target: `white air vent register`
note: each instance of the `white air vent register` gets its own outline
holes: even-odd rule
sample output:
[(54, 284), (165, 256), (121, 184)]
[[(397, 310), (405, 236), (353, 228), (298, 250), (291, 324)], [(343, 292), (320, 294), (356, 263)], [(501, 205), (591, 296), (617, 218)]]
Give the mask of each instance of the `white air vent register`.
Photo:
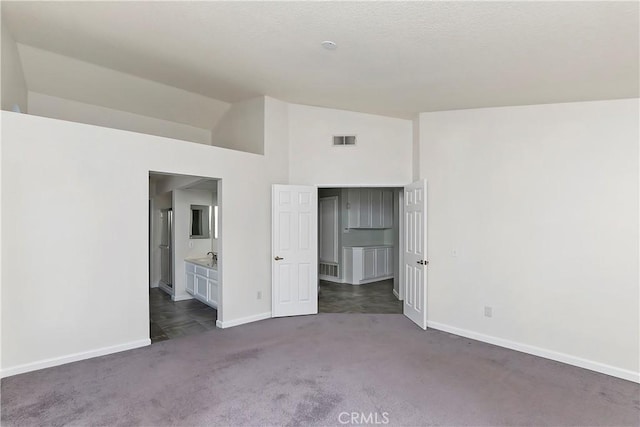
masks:
[(356, 136), (354, 135), (339, 135), (333, 137), (333, 145), (336, 146), (352, 146), (356, 145)]

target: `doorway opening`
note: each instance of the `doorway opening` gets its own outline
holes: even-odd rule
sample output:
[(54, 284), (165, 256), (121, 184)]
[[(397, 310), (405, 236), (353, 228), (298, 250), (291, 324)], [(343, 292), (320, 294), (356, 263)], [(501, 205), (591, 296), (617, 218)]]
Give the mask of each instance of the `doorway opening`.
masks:
[(150, 172), (149, 177), (149, 304), (150, 338), (153, 343), (184, 336), (202, 333), (215, 328), (220, 307), (221, 283), (220, 268), (222, 264), (220, 246), (220, 199), (221, 179)]
[(318, 188), (318, 274), (319, 278), (318, 299), (318, 313), (403, 313), (403, 308), (400, 269), (402, 262), (401, 240), (402, 218), (402, 188), (359, 187), (355, 188)]

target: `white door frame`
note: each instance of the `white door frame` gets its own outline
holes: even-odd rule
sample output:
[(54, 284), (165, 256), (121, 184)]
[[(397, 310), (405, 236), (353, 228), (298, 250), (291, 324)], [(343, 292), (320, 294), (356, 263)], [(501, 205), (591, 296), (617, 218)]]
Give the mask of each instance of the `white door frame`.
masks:
[(397, 193), (399, 198), (398, 202), (399, 206), (398, 223), (398, 232), (399, 236), (398, 241), (398, 249), (397, 247), (398, 257), (398, 299), (403, 302), (404, 298), (404, 270), (403, 266), (404, 262), (404, 242), (405, 238), (404, 233), (404, 190), (402, 189)]
[[(341, 272), (340, 266), (342, 257), (340, 251), (339, 242), (340, 232), (339, 228), (340, 216), (339, 196), (326, 196), (324, 197), (318, 197), (318, 265), (318, 279), (321, 280), (336, 281), (340, 280)], [(332, 202), (333, 204), (332, 213), (334, 221), (333, 230), (328, 230), (333, 236), (333, 250), (335, 259), (331, 260), (326, 259), (322, 259), (323, 237), (327, 231), (323, 229), (323, 223), (322, 206), (323, 202)], [(330, 276), (322, 273), (321, 264), (335, 264), (338, 277)]]
[[(338, 196), (328, 196), (324, 197), (318, 197), (318, 207), (320, 207), (321, 202), (329, 200), (333, 202), (333, 214), (335, 219), (336, 219), (334, 228), (332, 233), (334, 237), (334, 251), (337, 259), (335, 261), (325, 260), (320, 259), (320, 261), (333, 262), (338, 262), (340, 257), (338, 251), (339, 229), (338, 225), (339, 221), (338, 222), (339, 217)], [(319, 227), (319, 231), (318, 242), (321, 249), (322, 238), (321, 240), (322, 233), (322, 229), (321, 212), (319, 209), (318, 221)], [(318, 255), (320, 258), (320, 250)]]

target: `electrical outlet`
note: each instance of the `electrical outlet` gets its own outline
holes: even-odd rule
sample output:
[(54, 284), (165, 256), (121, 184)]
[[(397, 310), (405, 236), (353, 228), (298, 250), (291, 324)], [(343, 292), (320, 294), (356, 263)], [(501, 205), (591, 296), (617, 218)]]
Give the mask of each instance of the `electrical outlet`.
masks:
[(492, 317), (492, 307), (486, 306), (484, 308), (484, 316), (490, 318)]
[(263, 292), (259, 291), (257, 293), (257, 298), (258, 300), (262, 299), (262, 293)]
[(456, 250), (455, 248), (451, 250), (451, 256), (453, 257), (457, 257), (458, 254), (457, 249)]
[(194, 247), (194, 243), (193, 241), (189, 241), (188, 246), (189, 248), (193, 248)]

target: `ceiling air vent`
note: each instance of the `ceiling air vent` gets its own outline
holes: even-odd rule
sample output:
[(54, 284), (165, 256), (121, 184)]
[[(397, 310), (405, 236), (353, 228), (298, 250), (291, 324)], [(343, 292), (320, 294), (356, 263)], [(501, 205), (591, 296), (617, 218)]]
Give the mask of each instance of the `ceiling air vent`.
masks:
[(354, 135), (341, 135), (339, 136), (334, 136), (333, 139), (333, 145), (336, 146), (352, 146), (356, 145), (356, 136)]

